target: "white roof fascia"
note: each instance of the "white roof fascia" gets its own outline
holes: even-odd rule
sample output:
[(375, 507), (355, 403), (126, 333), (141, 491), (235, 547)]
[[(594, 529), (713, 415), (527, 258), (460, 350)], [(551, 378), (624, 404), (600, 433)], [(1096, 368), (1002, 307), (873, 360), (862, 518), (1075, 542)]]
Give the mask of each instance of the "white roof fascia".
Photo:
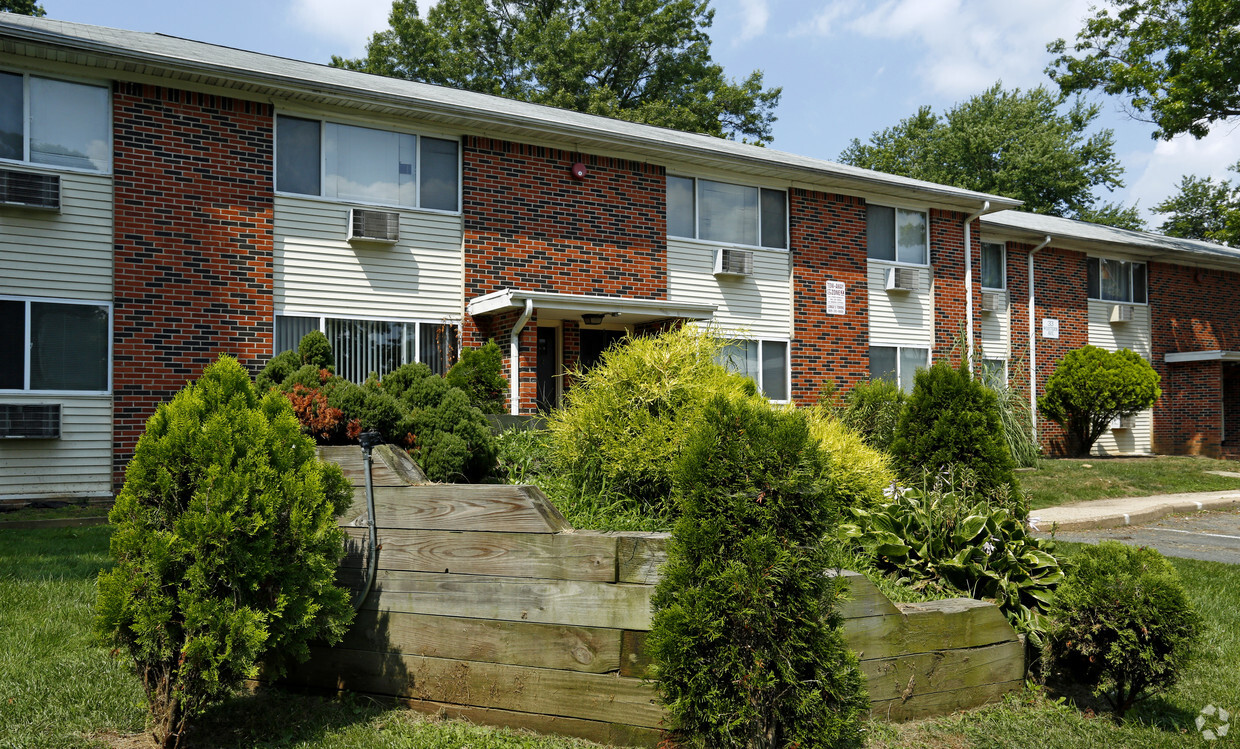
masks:
[(1207, 361), (1240, 362), (1240, 351), (1208, 350), (1203, 351), (1175, 352), (1165, 353), (1164, 358), (1167, 363), (1182, 363)]
[(476, 297), (467, 303), (467, 311), (472, 317), (525, 308), (524, 303), (528, 298), (536, 309), (580, 313), (623, 314), (647, 315), (658, 318), (680, 318), (698, 320), (711, 319), (718, 305), (689, 302), (676, 302), (600, 296), (528, 291), (517, 289), (504, 289)]
[[(369, 74), (166, 36), (0, 13), (0, 49), (14, 46), (14, 42), (86, 53), (101, 57), (93, 63), (106, 69), (120, 69), (130, 73), (153, 73), (198, 84), (227, 86), (276, 97), (295, 94), (321, 101), (337, 100), (342, 104), (370, 103), (389, 106), (406, 116), (421, 116), (475, 130), (488, 127), (533, 137), (550, 135), (571, 141), (576, 148), (622, 149), (651, 160), (688, 160), (732, 171), (747, 171), (807, 183), (815, 189), (853, 194), (858, 191), (930, 203), (971, 212), (990, 200), (992, 210), (1017, 207), (1018, 200), (892, 175), (703, 135), (592, 115), (488, 95)], [(65, 53), (55, 53), (54, 59), (65, 60)]]

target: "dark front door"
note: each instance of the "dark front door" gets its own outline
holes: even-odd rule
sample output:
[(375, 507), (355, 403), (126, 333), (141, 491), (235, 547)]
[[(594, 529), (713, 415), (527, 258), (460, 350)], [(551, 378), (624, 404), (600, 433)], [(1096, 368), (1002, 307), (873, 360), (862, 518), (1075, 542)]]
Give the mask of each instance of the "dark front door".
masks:
[(577, 365), (584, 371), (593, 367), (606, 349), (624, 337), (626, 331), (610, 330), (594, 330), (580, 329), (580, 353)]
[(539, 327), (537, 341), (536, 381), (537, 387), (537, 407), (540, 412), (548, 411), (558, 406), (558, 397), (556, 377), (557, 369), (557, 336), (558, 328), (544, 327)]

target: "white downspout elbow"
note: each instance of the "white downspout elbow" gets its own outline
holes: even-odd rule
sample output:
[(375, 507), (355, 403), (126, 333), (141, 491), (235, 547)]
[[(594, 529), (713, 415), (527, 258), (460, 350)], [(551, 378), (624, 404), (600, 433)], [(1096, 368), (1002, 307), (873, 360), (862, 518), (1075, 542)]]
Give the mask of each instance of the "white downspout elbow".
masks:
[(510, 398), (511, 402), (510, 411), (511, 415), (518, 415), (520, 406), (519, 381), (520, 370), (519, 359), (519, 337), (524, 328), (533, 315), (533, 300), (526, 298), (524, 310), (516, 322), (510, 336)]
[(1036, 389), (1036, 319), (1035, 302), (1034, 255), (1052, 242), (1051, 236), (1047, 235), (1043, 241), (1028, 253), (1028, 313), (1029, 335), (1029, 359), (1031, 434), (1034, 445), (1038, 445), (1038, 419)]
[(965, 273), (964, 277), (966, 310), (966, 350), (963, 357), (969, 362), (968, 370), (971, 378), (973, 374), (974, 364), (972, 360), (974, 353), (974, 326), (971, 246), (971, 223), (990, 208), (990, 200), (985, 200), (981, 209), (967, 218), (964, 223), (964, 255)]

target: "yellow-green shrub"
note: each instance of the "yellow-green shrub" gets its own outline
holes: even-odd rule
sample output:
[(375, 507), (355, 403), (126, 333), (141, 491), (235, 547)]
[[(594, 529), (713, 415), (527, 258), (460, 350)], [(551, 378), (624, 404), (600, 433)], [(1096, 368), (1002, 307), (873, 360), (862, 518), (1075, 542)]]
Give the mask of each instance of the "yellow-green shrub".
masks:
[(885, 501), (884, 493), (893, 483), (895, 476), (886, 454), (869, 446), (861, 435), (848, 427), (839, 419), (820, 407), (808, 409), (810, 436), (818, 445), (825, 464), (824, 468), (840, 497), (841, 505), (848, 507), (861, 507), (872, 506)]

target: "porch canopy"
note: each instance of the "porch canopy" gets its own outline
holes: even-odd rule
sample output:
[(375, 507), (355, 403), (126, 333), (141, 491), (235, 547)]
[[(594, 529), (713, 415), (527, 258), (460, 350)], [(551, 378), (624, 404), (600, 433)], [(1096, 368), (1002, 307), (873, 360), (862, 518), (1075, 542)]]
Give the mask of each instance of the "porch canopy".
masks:
[(1163, 355), (1167, 364), (1206, 361), (1240, 362), (1240, 351), (1212, 350), (1204, 350), (1200, 351), (1178, 352), (1170, 352)]
[(503, 289), (470, 299), (466, 307), (467, 314), (476, 317), (518, 312), (510, 337), (510, 363), (511, 413), (519, 414), (519, 335), (537, 310), (539, 321), (576, 321), (586, 329), (604, 324), (627, 326), (649, 324), (669, 320), (711, 320), (718, 305), (706, 303), (558, 293), (513, 289)]

